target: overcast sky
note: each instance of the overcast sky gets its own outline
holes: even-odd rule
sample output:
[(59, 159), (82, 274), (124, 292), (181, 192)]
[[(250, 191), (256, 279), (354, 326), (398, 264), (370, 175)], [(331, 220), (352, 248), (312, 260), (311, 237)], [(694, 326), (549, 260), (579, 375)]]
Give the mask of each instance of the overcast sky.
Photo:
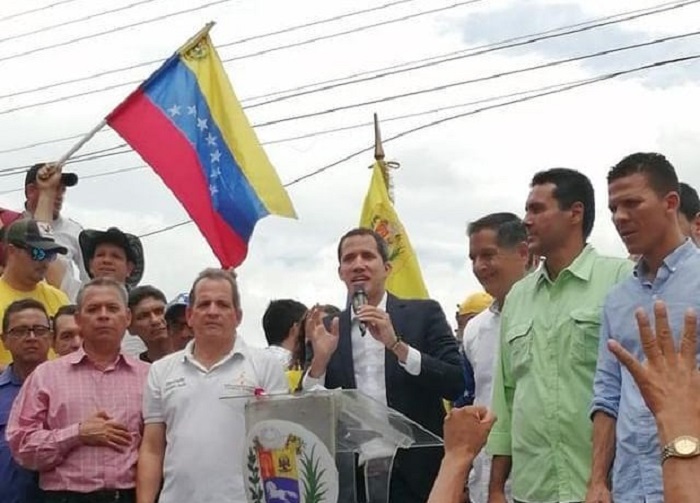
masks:
[[(596, 186), (598, 216), (591, 241), (604, 254), (625, 254), (608, 216), (604, 174), (624, 155), (637, 151), (660, 151), (669, 157), (683, 180), (700, 187), (700, 161), (697, 138), (700, 127), (700, 61), (643, 72), (444, 123), (384, 144), (388, 159), (402, 163), (394, 175), (396, 207), (417, 252), (430, 295), (441, 303), (451, 322), (456, 304), (479, 287), (467, 263), (466, 223), (495, 210), (522, 214), (530, 177), (538, 170), (562, 165), (584, 171)], [(10, 56), (213, 2), (209, 0), (152, 0), (132, 8), (12, 40), (8, 38), (63, 22), (134, 4), (139, 0), (74, 0), (38, 12), (7, 19), (11, 14), (53, 4), (55, 0), (1, 2), (0, 19), (0, 96), (166, 57), (208, 21), (217, 21), (211, 37), (217, 46), (276, 30), (390, 3), (386, 0), (231, 0), (204, 9), (23, 56)], [(408, 62), (658, 4), (661, 0), (517, 1), (485, 0), (400, 22), (226, 63), (229, 76), (240, 99)], [(339, 236), (358, 224), (362, 202), (370, 180), (371, 152), (288, 188), (300, 219), (267, 218), (259, 222), (250, 243), (249, 258), (239, 269), (244, 315), (241, 332), (252, 344), (263, 345), (260, 317), (270, 299), (292, 297), (307, 303), (343, 303), (345, 289), (337, 277), (335, 250)], [(505, 50), (248, 109), (248, 118), (254, 124), (462, 81), (696, 30), (700, 6), (693, 5), (592, 31)], [(700, 52), (700, 36), (658, 45), (325, 115), (256, 129), (260, 140), (267, 141), (371, 121), (372, 111), (380, 114), (384, 138), (475, 106), (389, 122), (391, 117), (563, 83)], [(89, 131), (134, 88), (126, 86), (42, 106), (6, 113), (8, 109), (145, 78), (155, 65), (0, 100), (0, 151)], [(69, 192), (63, 212), (88, 227), (103, 228), (113, 225), (139, 235), (188, 219), (183, 208), (149, 168), (85, 180)], [(143, 282), (158, 286), (170, 297), (187, 289), (198, 271), (217, 262), (194, 225), (144, 238), (146, 273)], [(285, 183), (372, 144), (372, 126), (265, 147), (281, 178)], [(453, 0), (413, 0), (367, 14), (219, 49), (222, 60), (459, 3)], [(59, 158), (72, 144), (71, 140), (0, 154), (0, 169)], [(65, 169), (87, 176), (143, 164), (134, 152), (80, 163)], [(123, 141), (108, 128), (85, 146), (79, 154), (111, 147)], [(0, 193), (22, 188), (23, 174), (0, 174)], [(23, 204), (22, 190), (0, 195), (0, 206), (17, 209)]]

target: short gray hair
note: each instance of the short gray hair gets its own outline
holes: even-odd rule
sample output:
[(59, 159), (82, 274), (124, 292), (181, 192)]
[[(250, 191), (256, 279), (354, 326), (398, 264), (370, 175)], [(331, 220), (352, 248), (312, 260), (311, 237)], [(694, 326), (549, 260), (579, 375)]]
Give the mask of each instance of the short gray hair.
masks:
[(230, 285), (232, 290), (232, 300), (234, 308), (240, 311), (241, 307), (240, 302), (240, 297), (235, 272), (216, 268), (207, 268), (199, 273), (192, 285), (189, 295), (189, 306), (195, 306), (195, 291), (198, 283), (203, 280), (227, 281)]
[(121, 300), (126, 308), (128, 305), (128, 293), (124, 284), (117, 281), (111, 278), (102, 277), (100, 278), (95, 278), (82, 285), (76, 297), (76, 303), (78, 307), (78, 310), (81, 310), (87, 290), (97, 287), (109, 287), (118, 291)]

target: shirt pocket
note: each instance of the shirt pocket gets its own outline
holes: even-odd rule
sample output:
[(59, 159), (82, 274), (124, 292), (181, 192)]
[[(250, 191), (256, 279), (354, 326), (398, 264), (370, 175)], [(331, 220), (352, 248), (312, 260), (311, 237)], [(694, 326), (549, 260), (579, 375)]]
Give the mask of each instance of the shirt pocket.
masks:
[(601, 321), (601, 313), (600, 309), (577, 309), (570, 312), (571, 324), (571, 353), (575, 361), (586, 364), (593, 364), (597, 361)]
[(532, 320), (514, 326), (509, 329), (506, 334), (506, 341), (510, 352), (511, 368), (511, 372), (514, 378), (517, 379), (525, 375), (531, 366), (532, 360)]

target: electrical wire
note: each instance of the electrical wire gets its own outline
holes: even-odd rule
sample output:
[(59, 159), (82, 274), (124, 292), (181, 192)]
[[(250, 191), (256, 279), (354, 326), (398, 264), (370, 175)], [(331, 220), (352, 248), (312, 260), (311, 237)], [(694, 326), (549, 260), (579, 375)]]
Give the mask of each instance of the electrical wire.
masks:
[[(349, 12), (320, 20), (310, 22), (285, 28), (280, 30), (252, 36), (237, 40), (226, 44), (230, 46), (294, 31), (301, 29), (331, 22), (367, 13), (385, 9), (400, 4), (416, 1), (417, 0), (398, 0), (392, 2), (366, 9)], [(112, 74), (139, 68), (162, 62), (165, 58), (130, 65), (125, 67), (102, 71), (88, 76), (75, 78), (43, 85), (33, 88), (12, 92), (4, 95), (0, 95), (0, 99), (8, 98), (50, 89), (61, 86), (90, 80)]]
[(587, 54), (553, 61), (537, 65), (497, 73), (486, 76), (435, 86), (427, 88), (346, 105), (341, 105), (328, 109), (272, 120), (252, 125), (256, 128), (260, 128), (292, 121), (316, 117), (350, 109), (358, 108), (434, 92), (441, 91), (455, 87), (476, 83), (553, 67), (569, 63), (612, 54), (633, 49), (640, 48), (698, 35), (700, 34), (700, 30), (691, 32), (659, 38), (651, 41), (623, 46)]
[[(532, 36), (531, 38), (521, 37), (466, 50), (455, 51), (439, 58), (431, 57), (429, 61), (421, 60), (412, 66), (406, 63), (400, 64), (401, 68), (393, 68), (376, 70), (373, 75), (356, 78), (348, 78), (338, 83), (331, 83), (308, 89), (311, 85), (301, 86), (306, 88), (295, 93), (287, 94), (258, 103), (246, 105), (248, 109), (271, 104), (289, 99), (312, 94), (345, 86), (369, 81), (415, 70), (428, 68), (446, 63), (522, 46), (529, 45), (551, 39), (580, 33), (608, 25), (640, 18), (652, 14), (664, 12), (700, 2), (700, 0), (688, 0), (683, 3), (650, 12), (634, 14), (621, 19), (583, 26), (567, 31), (558, 31), (557, 33)], [(256, 98), (248, 98), (245, 102), (251, 101)]]
[[(223, 64), (224, 63), (236, 60), (245, 59), (281, 50), (308, 44), (332, 38), (362, 31), (384, 25), (397, 22), (405, 21), (411, 18), (431, 14), (465, 5), (483, 1), (485, 0), (466, 0), (448, 6), (416, 13), (398, 18), (358, 27), (352, 29), (321, 36), (290, 44), (269, 48), (258, 52), (222, 60)], [(99, 93), (108, 91), (128, 86), (134, 86), (143, 82), (143, 79), (108, 85), (100, 88), (38, 102), (18, 106), (0, 111), (0, 116), (18, 111), (34, 108)], [(219, 45), (218, 48), (225, 47), (232, 44), (227, 44)], [(142, 65), (132, 65), (132, 69)], [(1, 97), (8, 97), (14, 94), (10, 94)], [(4, 61), (1, 57), (0, 61)]]
[[(100, 173), (80, 176), (80, 180), (82, 181), (87, 179), (100, 178), (105, 176), (109, 176), (138, 170), (142, 170), (148, 167), (147, 165), (138, 165), (136, 166), (128, 167)], [(13, 189), (2, 191), (0, 191), (0, 195), (5, 195), (9, 194), (23, 191), (24, 187)]]
[[(684, 0), (660, 4), (651, 8), (639, 9), (609, 16), (590, 21), (565, 26), (537, 33), (507, 39), (469, 49), (451, 52), (387, 67), (353, 74), (346, 76), (252, 97), (241, 100), (242, 104), (262, 98), (295, 91), (301, 92), (246, 106), (250, 108), (265, 105), (299, 96), (333, 89), (347, 85), (381, 78), (403, 72), (416, 70), (460, 59), (483, 55), (492, 52), (535, 43), (557, 37), (566, 36), (609, 25), (637, 19), (646, 16), (653, 15), (698, 3), (700, 0)], [(60, 102), (127, 86), (139, 85), (143, 80), (135, 80), (123, 83), (113, 84), (100, 88), (20, 106), (0, 111), (0, 115)], [(70, 80), (62, 83), (72, 83), (108, 74), (112, 71), (105, 71), (89, 77)], [(59, 84), (42, 86), (26, 92), (48, 89)], [(1, 99), (25, 93), (16, 92), (0, 96)], [(384, 72), (365, 78), (355, 78), (377, 72)], [(141, 65), (132, 65), (115, 71), (135, 68)], [(324, 86), (317, 89), (306, 91), (309, 87)], [(150, 64), (160, 62), (156, 60), (144, 64)], [(337, 85), (327, 85), (340, 81)], [(403, 68), (413, 64), (410, 68)]]
[(176, 16), (204, 9), (216, 5), (231, 1), (233, 0), (216, 0), (199, 6), (175, 12), (165, 14), (152, 18), (121, 26), (116, 27), (93, 34), (80, 36), (75, 38), (52, 44), (38, 47), (18, 53), (0, 57), (0, 62), (27, 56), (33, 54), (56, 48), (65, 46), (103, 36), (139, 26), (156, 22)]
[(3, 38), (0, 38), (0, 43), (18, 39), (33, 35), (39, 33), (43, 34), (50, 30), (76, 24), (114, 13), (130, 9), (143, 4), (151, 3), (157, 0), (139, 0), (137, 2), (105, 11), (101, 11), (96, 13), (90, 14), (80, 18), (70, 20), (36, 29), (32, 31), (20, 33)]
[(16, 18), (21, 16), (38, 12), (50, 9), (54, 7), (69, 3), (76, 1), (77, 0), (62, 0), (45, 6), (32, 9), (13, 14), (8, 15), (0, 18), (0, 22)]
[[(684, 38), (700, 35), (700, 30), (692, 32), (663, 37), (649, 41), (625, 46), (607, 49), (593, 53), (552, 61), (537, 65), (525, 67), (457, 82), (449, 83), (422, 89), (352, 104), (337, 106), (329, 109), (277, 119), (252, 125), (257, 129), (291, 121), (305, 119), (371, 105), (439, 91), (459, 86), (482, 82), (533, 71), (545, 69), (564, 64), (608, 55), (628, 50), (641, 48)], [(94, 160), (104, 157), (129, 153), (128, 148), (122, 151), (105, 154), (94, 152), (90, 153), (91, 157), (84, 160)], [(20, 166), (10, 168), (0, 169), (0, 173), (7, 172), (26, 170), (28, 166)], [(118, 149), (127, 146), (122, 143), (109, 149)]]
[[(383, 21), (350, 29), (343, 31), (315, 37), (301, 41), (292, 43), (286, 45), (273, 47), (254, 52), (221, 60), (223, 63), (252, 58), (286, 49), (297, 47), (350, 34), (356, 33), (370, 29), (411, 19), (422, 16), (450, 10), (462, 6), (481, 2), (484, 0), (466, 0), (438, 8), (406, 15), (398, 18)], [(223, 44), (218, 47), (225, 47), (229, 44)]]

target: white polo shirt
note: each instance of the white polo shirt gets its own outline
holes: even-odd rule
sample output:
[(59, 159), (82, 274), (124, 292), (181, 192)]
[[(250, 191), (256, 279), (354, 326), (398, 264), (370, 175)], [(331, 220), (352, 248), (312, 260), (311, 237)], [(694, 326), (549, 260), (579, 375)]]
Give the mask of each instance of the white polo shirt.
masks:
[(238, 334), (232, 352), (208, 370), (193, 358), (194, 341), (190, 341), (185, 348), (152, 364), (144, 397), (144, 423), (164, 423), (166, 427), (166, 447), (163, 470), (164, 483), (158, 503), (225, 502), (246, 502), (242, 469), (242, 458), (245, 436), (244, 399), (220, 399), (242, 390), (264, 389), (268, 394), (288, 392), (288, 384), (279, 362), (261, 349), (249, 347)]

